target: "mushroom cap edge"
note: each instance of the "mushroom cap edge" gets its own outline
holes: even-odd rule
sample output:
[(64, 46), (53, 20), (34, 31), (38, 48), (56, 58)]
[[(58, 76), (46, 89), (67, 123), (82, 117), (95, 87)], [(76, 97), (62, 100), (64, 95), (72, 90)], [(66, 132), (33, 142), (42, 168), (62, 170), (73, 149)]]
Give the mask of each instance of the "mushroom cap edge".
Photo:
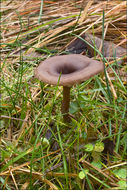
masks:
[[(67, 86), (69, 87), (75, 84), (77, 84), (82, 82), (103, 71), (104, 70), (104, 66), (102, 62), (97, 61), (87, 57), (87, 56), (82, 55), (78, 54), (70, 54), (68, 55), (64, 55), (56, 56), (49, 58), (44, 61), (41, 62), (39, 66), (35, 69), (35, 77), (47, 84), (63, 86)], [(75, 70), (76, 71), (66, 74), (61, 74), (57, 72), (57, 68), (64, 67), (68, 67), (68, 65), (71, 69), (71, 65)]]

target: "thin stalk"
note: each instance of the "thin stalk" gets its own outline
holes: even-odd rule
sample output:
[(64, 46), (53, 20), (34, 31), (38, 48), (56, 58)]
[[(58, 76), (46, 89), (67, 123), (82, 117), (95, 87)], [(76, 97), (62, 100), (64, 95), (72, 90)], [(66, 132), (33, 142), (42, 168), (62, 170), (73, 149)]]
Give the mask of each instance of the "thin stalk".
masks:
[(43, 6), (43, 0), (41, 0), (40, 12), (38, 20), (39, 25), (40, 24), (41, 16), (42, 18)]
[(63, 97), (62, 106), (62, 110), (63, 118), (65, 122), (69, 122), (70, 120), (69, 116), (69, 112), (70, 98), (70, 87), (67, 87), (63, 86)]
[(109, 84), (107, 76), (106, 68), (105, 64), (104, 51), (104, 25), (105, 19), (104, 8), (103, 10), (103, 14), (102, 27), (102, 52), (103, 60), (104, 68), (105, 80), (106, 78), (107, 91), (109, 98), (109, 102), (111, 103), (112, 102), (110, 88), (109, 89)]

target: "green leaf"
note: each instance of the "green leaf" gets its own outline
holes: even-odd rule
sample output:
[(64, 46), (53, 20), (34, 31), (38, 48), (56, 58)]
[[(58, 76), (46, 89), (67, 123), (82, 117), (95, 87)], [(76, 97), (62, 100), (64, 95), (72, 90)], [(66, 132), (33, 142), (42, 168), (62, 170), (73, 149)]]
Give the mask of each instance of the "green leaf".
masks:
[(85, 147), (85, 151), (90, 152), (92, 152), (94, 147), (93, 146), (92, 144), (86, 144)]
[(104, 143), (102, 142), (98, 142), (95, 144), (94, 151), (98, 152), (102, 152), (104, 149)]
[(121, 180), (117, 183), (120, 187), (120, 189), (125, 190), (126, 190), (127, 186), (127, 185), (126, 181)]
[(43, 138), (42, 140), (42, 144), (46, 146), (49, 146), (49, 142), (47, 138)]
[(90, 163), (97, 168), (101, 169), (102, 167), (101, 163), (100, 162), (96, 162), (94, 161)]
[[(1, 176), (0, 178), (0, 182), (2, 183), (1, 188), (3, 188), (4, 187), (5, 181)], [(11, 190), (11, 188), (9, 188), (9, 187), (6, 183), (6, 188), (7, 190)]]
[(126, 179), (127, 175), (126, 169), (124, 168), (119, 169), (113, 170), (113, 173), (118, 177), (124, 179)]
[(88, 172), (87, 168), (86, 170), (84, 170), (79, 173), (79, 177), (80, 179), (84, 179), (86, 176)]
[(69, 112), (72, 114), (76, 113), (79, 109), (78, 103), (76, 102), (71, 102)]

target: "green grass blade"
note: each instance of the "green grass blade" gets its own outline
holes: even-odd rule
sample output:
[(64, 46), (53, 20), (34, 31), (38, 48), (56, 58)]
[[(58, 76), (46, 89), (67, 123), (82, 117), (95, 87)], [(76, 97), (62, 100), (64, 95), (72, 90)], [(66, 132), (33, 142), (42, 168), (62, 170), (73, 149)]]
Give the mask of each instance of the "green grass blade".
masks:
[(66, 180), (66, 189), (69, 190), (68, 184), (69, 186), (68, 176), (68, 172), (66, 158), (64, 152), (62, 139), (60, 133), (59, 125), (57, 122), (57, 129), (59, 141), (59, 143), (61, 150), (63, 158), (64, 172)]
[[(120, 143), (120, 139), (122, 128), (123, 124), (122, 126), (123, 123), (123, 121), (120, 125), (117, 137), (116, 146), (115, 151), (118, 153)], [(122, 119), (124, 120), (127, 108), (127, 105), (125, 103), (124, 111), (123, 112)]]
[(105, 77), (107, 86), (107, 90), (109, 98), (110, 104), (112, 102), (111, 93), (108, 80), (106, 70), (105, 64), (104, 53), (104, 24), (105, 20), (104, 9), (103, 10), (103, 15), (102, 28), (102, 54), (103, 58), (104, 70)]
[(39, 24), (42, 16), (43, 8), (43, 0), (41, 0), (40, 12), (38, 20), (38, 22)]

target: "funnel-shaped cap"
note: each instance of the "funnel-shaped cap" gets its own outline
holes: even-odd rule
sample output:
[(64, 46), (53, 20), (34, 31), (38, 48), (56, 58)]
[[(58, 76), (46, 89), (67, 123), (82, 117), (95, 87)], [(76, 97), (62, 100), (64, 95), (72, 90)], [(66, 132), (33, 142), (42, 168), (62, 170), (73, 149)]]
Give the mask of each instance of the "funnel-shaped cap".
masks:
[[(68, 55), (65, 55), (55, 56), (48, 59), (44, 61), (36, 68), (35, 72), (35, 76), (40, 80), (48, 84), (56, 85), (58, 84), (62, 86), (68, 86), (68, 87), (78, 83), (80, 83), (86, 80), (104, 70), (104, 68), (103, 63), (92, 59), (82, 55), (76, 54), (72, 54)], [(59, 80), (59, 84), (58, 82)]]

